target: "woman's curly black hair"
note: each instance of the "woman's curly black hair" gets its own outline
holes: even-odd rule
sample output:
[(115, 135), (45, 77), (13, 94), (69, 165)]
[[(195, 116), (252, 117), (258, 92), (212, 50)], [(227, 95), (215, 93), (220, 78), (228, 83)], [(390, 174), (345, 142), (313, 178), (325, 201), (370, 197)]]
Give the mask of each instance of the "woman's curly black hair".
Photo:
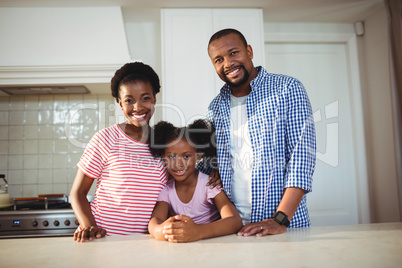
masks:
[(184, 139), (192, 146), (195, 148), (198, 153), (202, 153), (202, 159), (209, 160), (216, 158), (216, 144), (215, 129), (212, 123), (207, 120), (199, 119), (186, 127), (180, 128), (175, 126), (169, 122), (163, 121), (158, 122), (151, 130), (149, 137), (149, 143), (151, 154), (155, 157), (163, 157), (166, 148), (169, 143), (175, 140)]
[(119, 69), (115, 73), (115, 74), (111, 80), (111, 91), (112, 95), (116, 100), (117, 103), (119, 99), (119, 90), (121, 85), (137, 81), (141, 81), (149, 83), (152, 86), (154, 95), (156, 95), (160, 90), (160, 81), (158, 76), (154, 70), (150, 66), (140, 62), (131, 62), (133, 63), (128, 63), (124, 65)]

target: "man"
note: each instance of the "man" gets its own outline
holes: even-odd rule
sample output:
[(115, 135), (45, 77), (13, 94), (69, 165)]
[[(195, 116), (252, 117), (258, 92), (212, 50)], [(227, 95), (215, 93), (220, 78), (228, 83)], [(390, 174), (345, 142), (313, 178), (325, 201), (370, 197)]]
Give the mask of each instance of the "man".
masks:
[(311, 191), (316, 149), (314, 123), (311, 106), (303, 85), (297, 80), (287, 76), (267, 73), (264, 68), (253, 66), (253, 50), (239, 31), (232, 29), (224, 29), (214, 34), (209, 41), (208, 53), (219, 77), (226, 83), (222, 88), (220, 93), (209, 105), (207, 117), (215, 124), (216, 132), (219, 170), (224, 190), (237, 207), (245, 225), (237, 234), (241, 236), (276, 234), (285, 232), (287, 227), (310, 227), (305, 194)]

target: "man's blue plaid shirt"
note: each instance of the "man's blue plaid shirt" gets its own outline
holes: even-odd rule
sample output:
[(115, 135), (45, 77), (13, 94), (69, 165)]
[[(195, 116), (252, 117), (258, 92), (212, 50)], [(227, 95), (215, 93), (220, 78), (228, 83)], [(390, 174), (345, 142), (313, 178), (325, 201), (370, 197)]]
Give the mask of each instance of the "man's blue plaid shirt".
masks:
[[(257, 67), (258, 76), (250, 83), (252, 90), (247, 98), (247, 111), (248, 125), (251, 138), (253, 153), (252, 190), (251, 222), (256, 222), (270, 218), (275, 211), (281, 200), (285, 187), (296, 187), (301, 188), (308, 192), (312, 191), (312, 180), (316, 159), (316, 144), (314, 123), (311, 105), (303, 85), (297, 80), (288, 76), (268, 73), (263, 67)], [(225, 192), (231, 199), (231, 191), (232, 171), (230, 155), (230, 126), (231, 122), (230, 109), (230, 88), (225, 84), (218, 96), (214, 98), (208, 109), (207, 118), (213, 122), (216, 128), (218, 161), (220, 174)], [(305, 227), (310, 226), (310, 222), (306, 202), (305, 194), (293, 218), (289, 227)]]

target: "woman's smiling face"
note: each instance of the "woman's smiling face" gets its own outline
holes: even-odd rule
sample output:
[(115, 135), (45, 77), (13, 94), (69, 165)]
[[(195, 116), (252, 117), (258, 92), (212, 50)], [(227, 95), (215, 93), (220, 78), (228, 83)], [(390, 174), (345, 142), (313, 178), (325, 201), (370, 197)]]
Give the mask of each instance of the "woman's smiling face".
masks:
[(153, 91), (151, 84), (143, 81), (134, 81), (120, 86), (119, 95), (119, 103), (129, 124), (139, 127), (141, 127), (148, 124), (154, 112), (154, 107), (156, 102), (156, 98)]

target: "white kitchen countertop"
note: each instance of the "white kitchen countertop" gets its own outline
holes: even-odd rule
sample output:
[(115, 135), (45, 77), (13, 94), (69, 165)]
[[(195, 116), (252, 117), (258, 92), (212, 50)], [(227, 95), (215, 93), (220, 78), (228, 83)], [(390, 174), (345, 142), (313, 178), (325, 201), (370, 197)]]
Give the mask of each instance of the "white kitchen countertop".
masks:
[(72, 237), (33, 238), (17, 239), (0, 239), (0, 267), (42, 267), (162, 267), (270, 267), (274, 268), (283, 267), (402, 267), (402, 222), (397, 223), (315, 227), (300, 229), (288, 229), (286, 233), (259, 238), (255, 237), (238, 237), (234, 235), (204, 240), (192, 243), (176, 244), (155, 240), (148, 235), (112, 236), (96, 240), (92, 242), (78, 243), (73, 241)]

